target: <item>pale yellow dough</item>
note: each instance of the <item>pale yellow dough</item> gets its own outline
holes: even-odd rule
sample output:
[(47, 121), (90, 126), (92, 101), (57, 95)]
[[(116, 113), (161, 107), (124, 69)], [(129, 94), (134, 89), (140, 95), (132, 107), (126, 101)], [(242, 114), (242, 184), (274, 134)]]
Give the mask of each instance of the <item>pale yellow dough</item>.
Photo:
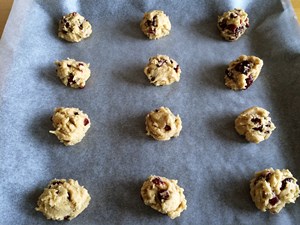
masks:
[(160, 107), (160, 108), (150, 112), (146, 117), (146, 123), (145, 121), (146, 127), (147, 135), (151, 135), (154, 139), (161, 141), (164, 141), (169, 140), (173, 137), (178, 137), (182, 128), (182, 123), (180, 118), (179, 115), (176, 116), (171, 112), (169, 108), (165, 107)]
[(71, 220), (78, 216), (83, 210), (87, 208), (91, 199), (91, 198), (88, 192), (84, 187), (79, 185), (78, 181), (71, 179), (67, 180), (63, 179), (54, 179), (49, 183), (48, 187), (44, 189), (44, 191), (39, 198), (37, 204), (36, 210), (41, 212), (45, 215), (47, 219), (58, 220)]
[(225, 78), (224, 76), (226, 86), (236, 91), (237, 90), (245, 90), (250, 87), (253, 83), (258, 77), (260, 73), (263, 66), (263, 60), (255, 56), (251, 56), (241, 55), (235, 60), (231, 62), (225, 72)]
[(74, 12), (67, 15), (63, 16), (63, 18), (59, 21), (58, 36), (59, 37), (66, 40), (70, 42), (79, 42), (84, 39), (89, 37), (91, 35), (92, 31), (92, 27), (90, 23), (82, 16), (78, 13)]
[(69, 86), (73, 88), (84, 88), (86, 84), (86, 82), (89, 78), (91, 73), (89, 67), (90, 64), (80, 61), (75, 61), (77, 60), (67, 58), (67, 59), (59, 61), (54, 62), (57, 66), (57, 75), (60, 79), (64, 85)]
[(163, 11), (159, 10), (152, 10), (154, 11), (147, 12), (145, 13), (143, 18), (140, 24), (141, 29), (146, 36), (150, 39), (158, 39), (165, 36), (169, 35), (171, 28), (171, 24), (169, 18)]
[(179, 217), (182, 211), (186, 210), (187, 206), (187, 202), (183, 193), (184, 189), (177, 185), (178, 180), (171, 180), (164, 177), (151, 175), (143, 184), (141, 190), (141, 196), (145, 204), (162, 213), (168, 215), (172, 219)]
[(158, 55), (150, 58), (148, 63), (144, 70), (145, 75), (147, 76), (150, 82), (156, 86), (160, 86), (169, 85), (180, 80), (180, 77), (181, 71), (180, 67), (176, 61), (165, 55)]
[(294, 203), (299, 196), (299, 186), (297, 183), (297, 179), (293, 177), (292, 173), (287, 169), (281, 170), (277, 169), (270, 168), (257, 172), (254, 177), (250, 182), (250, 194), (257, 208), (264, 212), (268, 210), (272, 213), (278, 213), (284, 208), (286, 204)]
[(75, 145), (81, 141), (90, 127), (91, 123), (89, 118), (87, 114), (83, 113), (82, 111), (77, 108), (67, 108), (61, 107), (55, 109), (54, 114), (52, 117), (53, 126), (55, 130), (49, 132), (56, 135), (59, 140), (67, 146)]
[(237, 132), (241, 135), (245, 136), (246, 139), (250, 142), (258, 143), (265, 140), (269, 138), (272, 133), (272, 131), (276, 128), (274, 124), (272, 123), (271, 118), (268, 111), (260, 107), (252, 107), (244, 111), (236, 118), (235, 123), (235, 128)]

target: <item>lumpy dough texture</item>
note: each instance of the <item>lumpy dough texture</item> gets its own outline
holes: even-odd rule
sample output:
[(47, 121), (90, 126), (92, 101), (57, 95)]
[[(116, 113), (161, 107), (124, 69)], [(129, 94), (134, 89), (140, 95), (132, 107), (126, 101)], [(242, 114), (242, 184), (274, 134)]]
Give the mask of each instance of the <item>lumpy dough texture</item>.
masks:
[(64, 85), (69, 86), (73, 88), (84, 88), (86, 84), (86, 82), (89, 78), (91, 73), (89, 68), (89, 64), (83, 62), (68, 58), (68, 59), (60, 61), (56, 61), (55, 63), (57, 66), (57, 75), (60, 79)]
[(224, 13), (222, 16), (218, 16), (218, 21), (217, 26), (219, 30), (221, 35), (225, 40), (232, 41), (239, 39), (245, 32), (249, 26), (249, 20), (248, 15), (244, 10), (240, 9), (235, 9)]
[(182, 211), (186, 210), (187, 206), (187, 202), (183, 193), (184, 189), (177, 185), (178, 180), (171, 180), (164, 177), (156, 176), (151, 175), (143, 184), (141, 191), (141, 196), (145, 204), (162, 213), (168, 215), (172, 219), (179, 217)]
[(150, 82), (156, 86), (160, 86), (169, 85), (176, 81), (177, 83), (180, 79), (181, 69), (177, 62), (174, 60), (165, 55), (158, 55), (154, 57), (150, 57), (148, 65), (145, 67), (144, 72), (145, 74), (148, 78)]
[(235, 123), (235, 128), (237, 132), (241, 135), (244, 135), (246, 139), (250, 142), (258, 143), (269, 138), (272, 132), (276, 127), (275, 126), (272, 122), (268, 111), (262, 108), (258, 107), (252, 107), (244, 111), (236, 118)]
[(67, 15), (63, 16), (59, 23), (58, 34), (59, 37), (66, 40), (70, 42), (79, 42), (84, 39), (90, 36), (92, 32), (92, 27), (90, 23), (82, 16), (78, 13), (74, 12)]
[(242, 55), (235, 60), (231, 62), (225, 72), (225, 78), (224, 76), (226, 86), (234, 90), (244, 90), (251, 86), (253, 83), (258, 77), (263, 66), (263, 60), (255, 56), (250, 56)]
[(288, 169), (279, 170), (279, 169), (274, 170), (271, 168), (257, 172), (254, 177), (250, 182), (250, 193), (253, 200), (257, 208), (264, 212), (268, 210), (272, 213), (279, 213), (284, 206), (285, 208), (285, 204), (291, 203), (295, 203), (295, 201), (299, 196), (299, 187), (296, 180)]
[(85, 135), (85, 134), (90, 127), (90, 121), (88, 115), (84, 113), (80, 110), (77, 108), (67, 108), (61, 107), (55, 109), (54, 114), (52, 117), (53, 126), (55, 130), (54, 131), (50, 131), (50, 133), (55, 134), (59, 140), (67, 146), (74, 145), (78, 143), (82, 140)]
[(159, 10), (152, 10), (154, 11), (147, 12), (145, 13), (143, 18), (140, 24), (141, 29), (144, 33), (149, 39), (158, 39), (165, 36), (169, 35), (171, 28), (171, 24), (169, 18), (163, 11)]
[(180, 118), (178, 114), (175, 118), (175, 116), (170, 110), (169, 108), (165, 107), (160, 107), (160, 108), (150, 112), (146, 117), (146, 127), (147, 135), (151, 135), (154, 139), (162, 141), (170, 140), (173, 137), (178, 137), (182, 128), (182, 123)]
[(44, 191), (39, 198), (37, 204), (36, 210), (41, 212), (45, 215), (47, 219), (58, 220), (71, 220), (78, 216), (89, 204), (91, 198), (88, 192), (84, 187), (79, 185), (78, 181), (71, 179), (67, 180), (63, 179), (54, 179), (49, 183), (48, 187), (44, 189)]

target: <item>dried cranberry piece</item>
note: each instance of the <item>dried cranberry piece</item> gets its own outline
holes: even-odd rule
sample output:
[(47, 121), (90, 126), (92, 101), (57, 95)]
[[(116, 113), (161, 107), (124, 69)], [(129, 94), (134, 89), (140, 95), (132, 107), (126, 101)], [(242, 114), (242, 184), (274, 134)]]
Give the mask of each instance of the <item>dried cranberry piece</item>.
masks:
[(156, 185), (163, 185), (166, 183), (164, 182), (159, 178), (161, 177), (157, 177), (153, 179), (152, 182)]
[(156, 29), (155, 28), (151, 29), (153, 28), (149, 28), (148, 31), (149, 34), (155, 34), (156, 33)]
[(245, 88), (246, 89), (251, 86), (254, 81), (253, 82), (253, 78), (251, 74), (250, 74), (248, 78), (245, 80), (247, 84)]
[(159, 60), (157, 66), (157, 67), (161, 67), (165, 62), (166, 64), (166, 60)]
[(261, 127), (256, 127), (252, 128), (253, 130), (263, 132), (263, 125), (259, 126)]
[(232, 13), (230, 14), (230, 18), (237, 18), (237, 15), (236, 15)]
[(219, 26), (223, 31), (226, 27), (226, 24), (227, 20), (225, 19), (220, 22), (219, 21)]
[(269, 179), (270, 181), (271, 173), (268, 173), (266, 176), (266, 178), (265, 178), (268, 183)]
[(66, 216), (65, 215), (64, 220), (69, 220), (70, 216)]
[(75, 77), (71, 74), (70, 73), (68, 80), (68, 85), (70, 85), (74, 83), (73, 78)]
[(282, 181), (282, 185), (280, 189), (280, 190), (284, 190), (286, 188), (287, 182), (289, 182), (293, 181), (293, 178), (287, 178)]
[(169, 199), (170, 195), (168, 191), (166, 190), (164, 191), (162, 191), (158, 193), (158, 197), (160, 201)]
[(179, 65), (177, 65), (174, 69), (177, 74), (179, 70)]
[(235, 70), (244, 74), (247, 74), (250, 70), (250, 62), (248, 61), (244, 61), (240, 63), (239, 63), (235, 66)]
[(238, 27), (237, 26), (233, 24), (230, 24), (226, 26), (226, 29), (230, 30), (232, 33), (236, 33)]
[(167, 125), (164, 127), (165, 131), (170, 131), (171, 129), (172, 128), (168, 125)]
[(78, 66), (84, 66), (84, 64), (83, 63), (79, 63)]
[(69, 28), (70, 25), (69, 22), (66, 22), (65, 25), (66, 28)]
[(269, 203), (273, 206), (280, 201), (279, 200), (279, 199), (276, 195), (275, 197), (269, 200)]
[(89, 123), (89, 121), (86, 117), (84, 120), (84, 126), (88, 125)]
[(252, 117), (251, 122), (256, 123), (261, 123), (261, 119), (257, 118), (253, 118)]
[(50, 187), (56, 185), (63, 184), (63, 182), (59, 181), (53, 181), (50, 185)]

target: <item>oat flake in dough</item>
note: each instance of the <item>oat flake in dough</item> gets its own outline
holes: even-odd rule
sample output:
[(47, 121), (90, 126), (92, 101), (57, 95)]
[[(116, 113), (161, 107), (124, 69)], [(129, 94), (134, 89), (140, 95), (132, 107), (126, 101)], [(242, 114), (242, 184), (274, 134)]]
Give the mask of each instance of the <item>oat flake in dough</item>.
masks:
[(66, 40), (70, 42), (79, 42), (84, 39), (89, 37), (91, 35), (92, 31), (92, 27), (90, 23), (82, 16), (78, 13), (74, 12), (67, 15), (63, 16), (63, 18), (59, 21), (58, 36), (59, 37)]
[(91, 198), (88, 192), (84, 187), (79, 185), (78, 181), (71, 179), (67, 180), (63, 179), (54, 179), (49, 183), (48, 187), (44, 189), (44, 192), (40, 196), (38, 200), (36, 210), (41, 212), (45, 215), (47, 219), (58, 220), (71, 220), (78, 216), (83, 210), (87, 208), (91, 199)]
[(145, 13), (143, 18), (140, 24), (141, 29), (146, 36), (150, 39), (158, 39), (165, 36), (169, 35), (171, 28), (171, 24), (169, 18), (163, 11), (159, 10), (152, 10), (154, 11), (147, 12)]
[(143, 184), (141, 190), (141, 196), (145, 204), (162, 213), (168, 215), (172, 219), (179, 217), (182, 211), (186, 210), (187, 206), (187, 202), (183, 193), (184, 189), (177, 185), (178, 180), (171, 180), (164, 177), (151, 175)]
[(272, 133), (272, 131), (276, 128), (274, 124), (272, 123), (271, 118), (268, 111), (260, 107), (252, 107), (244, 111), (236, 118), (235, 123), (235, 128), (237, 132), (241, 135), (245, 136), (246, 139), (250, 142), (258, 143), (265, 140), (269, 138)]
[(67, 58), (67, 59), (60, 61), (56, 61), (55, 63), (57, 66), (57, 75), (60, 79), (64, 85), (69, 86), (73, 88), (84, 88), (86, 84), (86, 82), (89, 78), (91, 73), (89, 67), (90, 64), (72, 59)]
[(61, 108), (56, 108), (52, 117), (52, 120), (53, 126), (55, 130), (49, 132), (56, 135), (59, 140), (67, 146), (75, 145), (81, 141), (90, 127), (90, 120), (87, 114), (83, 113), (82, 111), (77, 108), (69, 108), (59, 107)]
[(264, 212), (269, 211), (272, 213), (278, 213), (284, 208), (286, 204), (294, 203), (299, 196), (299, 186), (297, 183), (297, 179), (294, 178), (291, 172), (287, 169), (281, 170), (277, 169), (270, 168), (257, 172), (254, 177), (250, 182), (250, 194), (257, 208)]
[(182, 123), (180, 118), (178, 114), (175, 118), (175, 116), (170, 110), (169, 108), (165, 107), (160, 107), (160, 108), (150, 112), (146, 117), (146, 123), (145, 121), (146, 127), (147, 135), (151, 135), (154, 139), (162, 141), (170, 140), (173, 137), (178, 137), (182, 128)]
[(180, 79), (181, 69), (177, 62), (174, 60), (165, 55), (158, 55), (154, 57), (150, 57), (148, 65), (145, 67), (144, 72), (145, 74), (148, 78), (150, 82), (156, 86), (160, 86), (169, 85), (176, 81), (177, 83)]

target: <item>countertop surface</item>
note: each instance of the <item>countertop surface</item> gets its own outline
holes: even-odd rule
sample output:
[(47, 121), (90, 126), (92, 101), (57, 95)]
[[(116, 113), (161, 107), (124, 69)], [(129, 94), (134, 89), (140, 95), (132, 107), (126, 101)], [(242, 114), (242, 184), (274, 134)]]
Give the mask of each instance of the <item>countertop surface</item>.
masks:
[[(0, 36), (2, 36), (2, 35), (3, 29), (4, 31), (5, 24), (9, 15), (13, 1), (14, 0), (0, 0)], [(291, 0), (292, 3), (294, 7), (294, 9), (296, 13), (299, 23), (300, 23), (300, 0)]]

